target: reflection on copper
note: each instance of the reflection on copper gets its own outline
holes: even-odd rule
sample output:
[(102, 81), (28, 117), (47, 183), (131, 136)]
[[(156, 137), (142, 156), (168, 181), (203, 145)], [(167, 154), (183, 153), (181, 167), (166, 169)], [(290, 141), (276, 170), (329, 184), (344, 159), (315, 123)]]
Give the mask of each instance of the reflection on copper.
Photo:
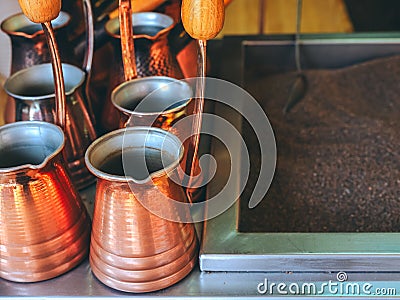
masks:
[[(141, 13), (133, 13), (133, 27), (148, 27), (149, 33), (135, 34), (129, 39), (133, 41), (136, 66), (137, 77), (160, 76), (166, 76), (179, 79), (183, 78), (183, 74), (175, 54), (171, 51), (168, 40), (168, 36), (173, 27), (173, 19), (166, 15), (152, 12), (145, 12)], [(110, 38), (114, 54), (112, 66), (109, 71), (110, 72), (106, 98), (102, 112), (102, 125), (106, 131), (110, 131), (118, 128), (118, 112), (111, 102), (111, 93), (117, 86), (125, 81), (123, 63), (123, 59), (121, 55), (121, 37), (119, 33), (119, 25), (118, 20), (112, 19), (105, 24), (105, 29)]]
[[(87, 101), (84, 91), (85, 74), (78, 67), (66, 64), (63, 64), (63, 75), (66, 86), (66, 111), (64, 131), (67, 139), (64, 151), (64, 156), (75, 187), (81, 189), (93, 183), (95, 179), (87, 169), (84, 162), (84, 154), (86, 149), (89, 145), (96, 137), (96, 133), (86, 106)], [(55, 89), (43, 90), (43, 86), (53, 86), (53, 78), (50, 64), (41, 64), (17, 72), (8, 78), (5, 83), (4, 87), (6, 91), (10, 96), (9, 103), (11, 100), (15, 103), (16, 108), (13, 114), (13, 119), (9, 122), (34, 120), (54, 123), (57, 121), (55, 117), (55, 104), (56, 100), (53, 91)], [(40, 82), (36, 79), (41, 78)]]
[(121, 42), (122, 56), (124, 71), (125, 80), (128, 81), (133, 79), (137, 77), (136, 64), (134, 45), (133, 36), (132, 13), (131, 4), (131, 0), (119, 0), (119, 18), (120, 26)]
[[(119, 128), (123, 128), (137, 126), (150, 126), (159, 128), (171, 132), (179, 138), (184, 146), (184, 154), (181, 163), (181, 168), (188, 174), (191, 172), (192, 179), (191, 186), (200, 186), (200, 187), (187, 189), (191, 202), (200, 202), (204, 200), (205, 196), (205, 187), (201, 186), (202, 178), (199, 162), (198, 155), (193, 153), (193, 149), (197, 149), (199, 138), (195, 139), (197, 142), (197, 148), (195, 148), (193, 143), (194, 137), (190, 137), (191, 129), (186, 122), (178, 123), (182, 120), (188, 117), (191, 112), (194, 111), (192, 106), (196, 103), (193, 98), (193, 92), (189, 84), (184, 81), (164, 76), (150, 76), (148, 77), (135, 79), (121, 84), (114, 89), (111, 96), (111, 101), (114, 106), (119, 112), (120, 117)], [(190, 186), (187, 182), (183, 182), (183, 186)], [(198, 120), (198, 118), (193, 118), (193, 121)], [(202, 109), (198, 112), (201, 114)]]
[(59, 125), (61, 128), (65, 128), (66, 114), (66, 100), (64, 80), (63, 75), (60, 54), (58, 48), (58, 46), (52, 26), (50, 20), (41, 24), (44, 31), (47, 43), (50, 51), (51, 61), (53, 72), (55, 91), (55, 105), (56, 103), (55, 113), (56, 115), (55, 124)]
[[(11, 45), (11, 74), (28, 67), (42, 63), (46, 63), (50, 61), (50, 54), (43, 29), (40, 24), (31, 22), (22, 12), (8, 17), (1, 24), (1, 30), (10, 37)], [(72, 54), (74, 51), (68, 42), (70, 40), (71, 29), (70, 31), (71, 18), (68, 13), (61, 11), (59, 15), (52, 23), (61, 52), (62, 60), (70, 62), (74, 64), (78, 64), (78, 62)]]
[[(9, 135), (15, 135), (19, 132), (19, 138), (24, 138), (24, 155), (19, 154), (22, 164), (24, 157), (29, 157), (40, 152), (39, 147), (50, 147), (54, 152), (47, 157), (48, 161), (38, 162), (40, 165), (7, 165), (7, 161), (1, 160), (0, 168), (0, 277), (8, 280), (20, 282), (32, 282), (44, 280), (55, 277), (71, 269), (84, 259), (87, 255), (90, 235), (90, 220), (86, 210), (67, 173), (61, 153), (64, 142), (62, 131), (58, 129), (57, 135), (46, 134), (46, 131), (57, 126), (47, 123), (30, 121), (32, 122), (18, 122), (0, 127), (0, 136)], [(0, 145), (0, 155), (7, 156), (12, 155), (6, 146), (17, 149), (22, 147), (17, 138), (10, 143), (7, 139), (7, 145)], [(31, 141), (20, 131), (27, 131), (32, 137)], [(10, 163), (14, 158), (9, 157)], [(58, 145), (61, 139), (62, 143)]]
[[(136, 183), (132, 186), (125, 177), (107, 173), (102, 169), (102, 165), (109, 156), (122, 151), (122, 136), (125, 141), (124, 147), (132, 149), (134, 143), (144, 138), (142, 132), (144, 127), (135, 127), (114, 131), (100, 138), (89, 147), (85, 157), (89, 168), (98, 178), (93, 216), (90, 252), (90, 264), (93, 272), (97, 278), (105, 284), (115, 289), (130, 292), (149, 292), (165, 288), (179, 281), (191, 271), (197, 260), (197, 248), (198, 243), (193, 224), (166, 220), (152, 213), (158, 210), (168, 211), (170, 215), (176, 214), (179, 219), (176, 207), (159, 197), (160, 192), (172, 199), (182, 202), (188, 202), (181, 186), (171, 180), (168, 173), (162, 172), (157, 172), (152, 175), (152, 180)], [(159, 129), (146, 127), (149, 135), (148, 139), (153, 141), (160, 137), (160, 133), (167, 138), (177, 138), (170, 133)], [(137, 195), (151, 199), (150, 210), (142, 206), (141, 202), (137, 199)], [(182, 155), (182, 150), (176, 149), (169, 149), (174, 155), (176, 168)], [(151, 149), (158, 149), (156, 144), (152, 144)], [(176, 144), (180, 144), (178, 139)], [(158, 134), (153, 136), (154, 132)]]

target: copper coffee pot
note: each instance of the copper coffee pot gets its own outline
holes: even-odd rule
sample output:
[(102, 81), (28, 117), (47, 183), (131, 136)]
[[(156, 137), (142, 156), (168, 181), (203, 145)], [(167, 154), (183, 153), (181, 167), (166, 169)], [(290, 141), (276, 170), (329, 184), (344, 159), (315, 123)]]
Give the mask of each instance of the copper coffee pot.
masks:
[[(64, 152), (66, 162), (73, 182), (76, 188), (81, 189), (91, 185), (95, 179), (87, 169), (84, 162), (84, 154), (86, 149), (96, 137), (96, 133), (86, 106), (87, 100), (85, 93), (85, 73), (77, 67), (67, 64), (63, 64), (63, 73), (66, 97), (66, 122), (64, 127), (66, 138), (66, 144)], [(55, 105), (56, 101), (52, 69), (50, 64), (42, 64), (21, 70), (15, 73), (6, 80), (4, 88), (10, 97), (7, 102), (12, 103), (16, 110), (8, 111), (8, 116), (7, 123), (19, 121), (44, 121), (56, 124), (57, 122), (55, 111), (56, 111)]]
[[(135, 65), (137, 77), (156, 76), (166, 76), (181, 79), (183, 75), (177, 60), (172, 51), (171, 53), (167, 37), (170, 31), (173, 27), (173, 19), (166, 15), (152, 12), (145, 12), (143, 13), (134, 13), (132, 18), (134, 34), (131, 38), (134, 45), (134, 60), (129, 63)], [(102, 115), (102, 126), (108, 131), (118, 128), (119, 117), (118, 112), (113, 106), (111, 102), (111, 93), (115, 87), (127, 80), (133, 79), (136, 76), (126, 76), (122, 56), (121, 42), (119, 32), (119, 23), (118, 19), (112, 19), (106, 23), (106, 30), (112, 38), (112, 48), (114, 49), (113, 56), (114, 60), (110, 74), (110, 79)]]
[[(64, 166), (62, 152), (65, 142), (65, 136), (60, 127), (46, 122), (27, 121), (29, 122), (17, 122), (0, 127), (0, 195), (0, 249), (1, 259), (0, 277), (15, 281), (30, 282), (48, 279), (59, 275), (69, 270), (75, 266), (86, 256), (88, 249), (88, 240), (90, 233), (90, 220), (86, 210), (70, 180), (69, 175)], [(26, 0), (20, 0), (21, 7), (26, 15), (34, 22), (42, 22), (52, 55), (53, 67), (56, 89), (56, 123), (64, 126), (66, 121), (64, 84), (61, 67), (53, 30), (50, 21), (58, 15), (61, 7), (61, 2), (53, 1), (54, 6), (49, 6), (46, 2)]]
[[(85, 80), (85, 76), (72, 70), (70, 77), (74, 77), (70, 82), (68, 94), (73, 94), (72, 100), (67, 102), (63, 69), (53, 28), (50, 22), (60, 14), (61, 1), (56, 1), (51, 4), (42, 0), (19, 0), (23, 13), (34, 23), (41, 22), (51, 56), (51, 65), (44, 64), (27, 68), (16, 73), (6, 82), (7, 91), (16, 100), (26, 101), (25, 107), (21, 106), (15, 110), (15, 120), (40, 120), (53, 122), (61, 127), (65, 132), (68, 139), (65, 153), (75, 182), (79, 188), (86, 186), (91, 183), (90, 180), (94, 180), (84, 166), (83, 159), (84, 148), (96, 137), (95, 131), (83, 97), (76, 92)], [(54, 115), (48, 114), (49, 104), (54, 99), (55, 104)], [(75, 105), (68, 105), (71, 101)]]
[[(111, 97), (111, 101), (115, 107), (120, 113), (120, 128), (136, 126), (148, 126), (157, 127), (171, 132), (179, 138), (185, 147), (183, 158), (181, 162), (182, 170), (184, 170), (188, 159), (188, 145), (191, 132), (190, 124), (181, 121), (189, 117), (192, 109), (194, 91), (189, 83), (169, 77), (161, 76), (149, 76), (128, 81), (121, 84), (113, 90)], [(201, 183), (204, 178), (200, 175), (194, 185), (199, 187), (191, 190), (191, 198), (193, 202), (203, 201), (205, 196), (205, 189)], [(200, 167), (197, 160), (195, 166), (196, 170), (196, 174), (200, 173)], [(183, 171), (181, 177), (183, 183)]]
[[(30, 21), (23, 13), (19, 13), (6, 18), (1, 24), (1, 30), (9, 36), (11, 44), (11, 74), (12, 74), (22, 69), (50, 61), (50, 53), (46, 43), (46, 39), (41, 25)], [(60, 55), (63, 61), (74, 64), (77, 63), (74, 58), (73, 51), (68, 43), (68, 31), (71, 21), (71, 17), (68, 13), (61, 11), (57, 18), (52, 21), (53, 28), (60, 47)]]
[(86, 210), (77, 192), (72, 184), (61, 153), (64, 147), (65, 141), (63, 132), (58, 126), (45, 122), (27, 121), (29, 122), (17, 122), (0, 127), (0, 258), (0, 277), (8, 280), (22, 282), (32, 282), (44, 280), (55, 277), (71, 269), (84, 259), (87, 255), (90, 235), (90, 220)]
[[(11, 74), (23, 69), (51, 61), (52, 51), (47, 42), (47, 29), (43, 29), (43, 26), (31, 20), (21, 12), (8, 18), (2, 22), (1, 29), (10, 37), (12, 50)], [(86, 30), (85, 41), (83, 44), (84, 52), (83, 58), (76, 55), (78, 45), (72, 41), (77, 33), (73, 30), (77, 28), (77, 18), (69, 13), (62, 11), (53, 19), (49, 22), (54, 28), (54, 41), (57, 41), (57, 50), (60, 56), (60, 61), (77, 66), (82, 66), (82, 70), (86, 73), (84, 87), (84, 91), (86, 95), (88, 108), (84, 108), (93, 116), (89, 95), (88, 86), (90, 79), (94, 49), (94, 34), (92, 8), (89, 0), (82, 0), (83, 12), (84, 10), (83, 18), (84, 22), (80, 21)], [(14, 101), (8, 101), (5, 113), (5, 120), (9, 122), (15, 121), (10, 117), (15, 109)], [(78, 10), (78, 7), (73, 8)]]
[[(131, 127), (111, 132), (99, 138), (88, 148), (85, 158), (88, 168), (98, 178), (93, 216), (90, 252), (90, 265), (95, 276), (106, 285), (119, 290), (130, 292), (148, 292), (165, 288), (179, 281), (191, 271), (197, 260), (197, 241), (193, 223), (186, 223), (190, 218), (189, 207), (183, 212), (178, 210), (174, 203), (186, 204), (187, 199), (181, 186), (172, 180), (183, 154), (183, 150), (179, 139), (171, 133), (152, 127)], [(156, 215), (159, 211), (168, 215), (173, 221)], [(175, 201), (164, 201), (165, 197)]]
[(191, 86), (184, 81), (164, 76), (151, 76), (135, 79), (122, 83), (114, 89), (111, 95), (111, 101), (115, 108), (119, 111), (120, 115), (119, 128), (138, 126), (154, 126), (168, 131), (172, 130), (172, 133), (182, 140), (190, 131), (186, 128), (178, 128), (174, 126), (178, 121), (184, 118), (189, 114), (188, 107), (193, 97), (193, 92)]

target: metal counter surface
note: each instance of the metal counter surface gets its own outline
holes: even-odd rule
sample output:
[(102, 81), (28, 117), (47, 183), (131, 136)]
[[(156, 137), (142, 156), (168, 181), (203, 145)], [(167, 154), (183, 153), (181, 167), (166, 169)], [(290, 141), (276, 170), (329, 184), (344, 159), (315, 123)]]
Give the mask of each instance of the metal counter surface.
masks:
[[(197, 266), (185, 279), (166, 289), (152, 293), (140, 294), (133, 294), (116, 291), (104, 285), (94, 277), (90, 269), (89, 262), (86, 260), (76, 268), (57, 278), (37, 283), (15, 283), (8, 281), (0, 280), (0, 293), (1, 297), (53, 298), (58, 297), (78, 298), (93, 297), (120, 297), (125, 298), (129, 297), (148, 298), (158, 297), (165, 298), (213, 298), (220, 297), (225, 298), (229, 297), (241, 298), (286, 296), (275, 289), (269, 290), (264, 294), (258, 293), (258, 288), (261, 283), (268, 282), (269, 287), (273, 283), (283, 283), (301, 286), (312, 283), (319, 286), (330, 281), (336, 286), (341, 283), (337, 281), (337, 273), (294, 273), (290, 272), (272, 273), (220, 272), (200, 272)], [(348, 283), (361, 285), (368, 284), (372, 285), (370, 289), (371, 295), (378, 296), (376, 291), (385, 291), (394, 295), (400, 295), (400, 273), (348, 273)], [(327, 288), (324, 294), (320, 294), (320, 287), (311, 294), (317, 296), (340, 295), (354, 296), (348, 291), (347, 295), (345, 290), (341, 293), (332, 288), (333, 293)], [(259, 290), (264, 291), (264, 286), (260, 286)], [(299, 293), (298, 296), (306, 296)]]

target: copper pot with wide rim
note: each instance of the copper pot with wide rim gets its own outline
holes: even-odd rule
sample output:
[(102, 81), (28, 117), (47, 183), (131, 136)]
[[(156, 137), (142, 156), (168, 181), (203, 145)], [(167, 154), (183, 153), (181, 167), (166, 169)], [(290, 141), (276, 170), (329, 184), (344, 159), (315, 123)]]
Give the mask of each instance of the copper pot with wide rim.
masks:
[[(170, 214), (176, 214), (175, 207), (163, 202), (162, 197), (165, 195), (181, 203), (188, 202), (181, 186), (171, 180), (183, 155), (181, 143), (177, 137), (170, 133), (160, 129), (151, 127), (132, 127), (113, 131), (99, 138), (88, 148), (85, 158), (89, 170), (98, 177), (93, 217), (90, 253), (90, 265), (95, 276), (105, 284), (115, 289), (130, 292), (148, 292), (165, 288), (179, 281), (191, 271), (197, 260), (197, 240), (193, 223), (186, 223), (167, 220), (151, 212), (155, 210), (169, 211)], [(133, 171), (125, 176), (124, 172), (123, 161), (134, 165)], [(151, 211), (142, 205), (143, 198), (150, 200)], [(184, 219), (190, 218), (190, 213), (187, 209)]]
[[(84, 91), (85, 73), (77, 67), (67, 64), (63, 64), (64, 81), (66, 89), (66, 118), (65, 131), (66, 137), (65, 158), (68, 164), (68, 168), (75, 186), (79, 189), (86, 187), (93, 183), (95, 179), (87, 169), (84, 162), (84, 154), (87, 148), (96, 137), (96, 133), (89, 113), (87, 109), (87, 101)], [(7, 79), (4, 85), (4, 89), (10, 96), (9, 102), (13, 102), (14, 111), (10, 111), (6, 122), (25, 121), (44, 121), (52, 123), (56, 122), (54, 82), (51, 64), (42, 64), (21, 70), (15, 73)]]
[[(157, 127), (165, 130), (171, 132), (179, 138), (184, 145), (184, 154), (181, 163), (182, 170), (185, 170), (186, 164), (188, 157), (188, 144), (190, 135), (192, 131), (190, 126), (185, 122), (179, 122), (190, 115), (192, 109), (190, 106), (192, 103), (194, 93), (190, 84), (186, 81), (164, 76), (151, 76), (135, 79), (122, 83), (114, 89), (111, 95), (111, 101), (115, 108), (119, 111), (120, 117), (119, 128), (138, 126), (148, 126)], [(200, 173), (200, 167), (197, 159), (196, 161), (196, 170), (194, 174), (200, 174), (193, 183), (197, 188), (190, 189), (191, 199), (194, 202), (199, 202), (205, 200), (205, 186), (202, 186), (201, 182), (203, 178)], [(181, 176), (183, 180), (183, 172)]]
[(9, 124), (0, 127), (0, 274), (1, 278), (19, 282), (34, 282), (44, 280), (58, 276), (71, 269), (83, 260), (87, 256), (90, 234), (90, 218), (66, 170), (61, 152), (65, 143), (63, 131), (57, 126), (46, 122), (28, 121)]

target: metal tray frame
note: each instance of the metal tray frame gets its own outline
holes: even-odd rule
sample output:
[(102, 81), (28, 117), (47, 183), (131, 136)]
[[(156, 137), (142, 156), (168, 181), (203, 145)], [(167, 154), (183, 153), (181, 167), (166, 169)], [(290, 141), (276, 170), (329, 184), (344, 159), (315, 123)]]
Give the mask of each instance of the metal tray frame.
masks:
[[(305, 272), (332, 272), (336, 271), (357, 272), (373, 272), (377, 271), (392, 272), (400, 271), (400, 233), (291, 233), (287, 232), (277, 233), (244, 233), (238, 231), (239, 209), (239, 200), (232, 207), (214, 219), (208, 220), (205, 224), (200, 254), (200, 270), (208, 271), (280, 272), (284, 271)], [(379, 35), (361, 34), (301, 35), (302, 68), (336, 68), (376, 58), (400, 53), (400, 33)], [(231, 63), (221, 65), (230, 65), (230, 69), (223, 70), (220, 77), (243, 86), (250, 66), (266, 73), (294, 70), (294, 36), (270, 36), (259, 39), (255, 36), (250, 39), (235, 37), (225, 39), (221, 53), (229, 53), (225, 58)], [(211, 152), (220, 164), (229, 159), (218, 146), (214, 146)], [(228, 117), (225, 108), (216, 105), (215, 113), (222, 117)], [(240, 117), (236, 117), (235, 125), (240, 127)], [(212, 192), (215, 187), (211, 184), (208, 189)], [(239, 172), (232, 171), (233, 176)]]

